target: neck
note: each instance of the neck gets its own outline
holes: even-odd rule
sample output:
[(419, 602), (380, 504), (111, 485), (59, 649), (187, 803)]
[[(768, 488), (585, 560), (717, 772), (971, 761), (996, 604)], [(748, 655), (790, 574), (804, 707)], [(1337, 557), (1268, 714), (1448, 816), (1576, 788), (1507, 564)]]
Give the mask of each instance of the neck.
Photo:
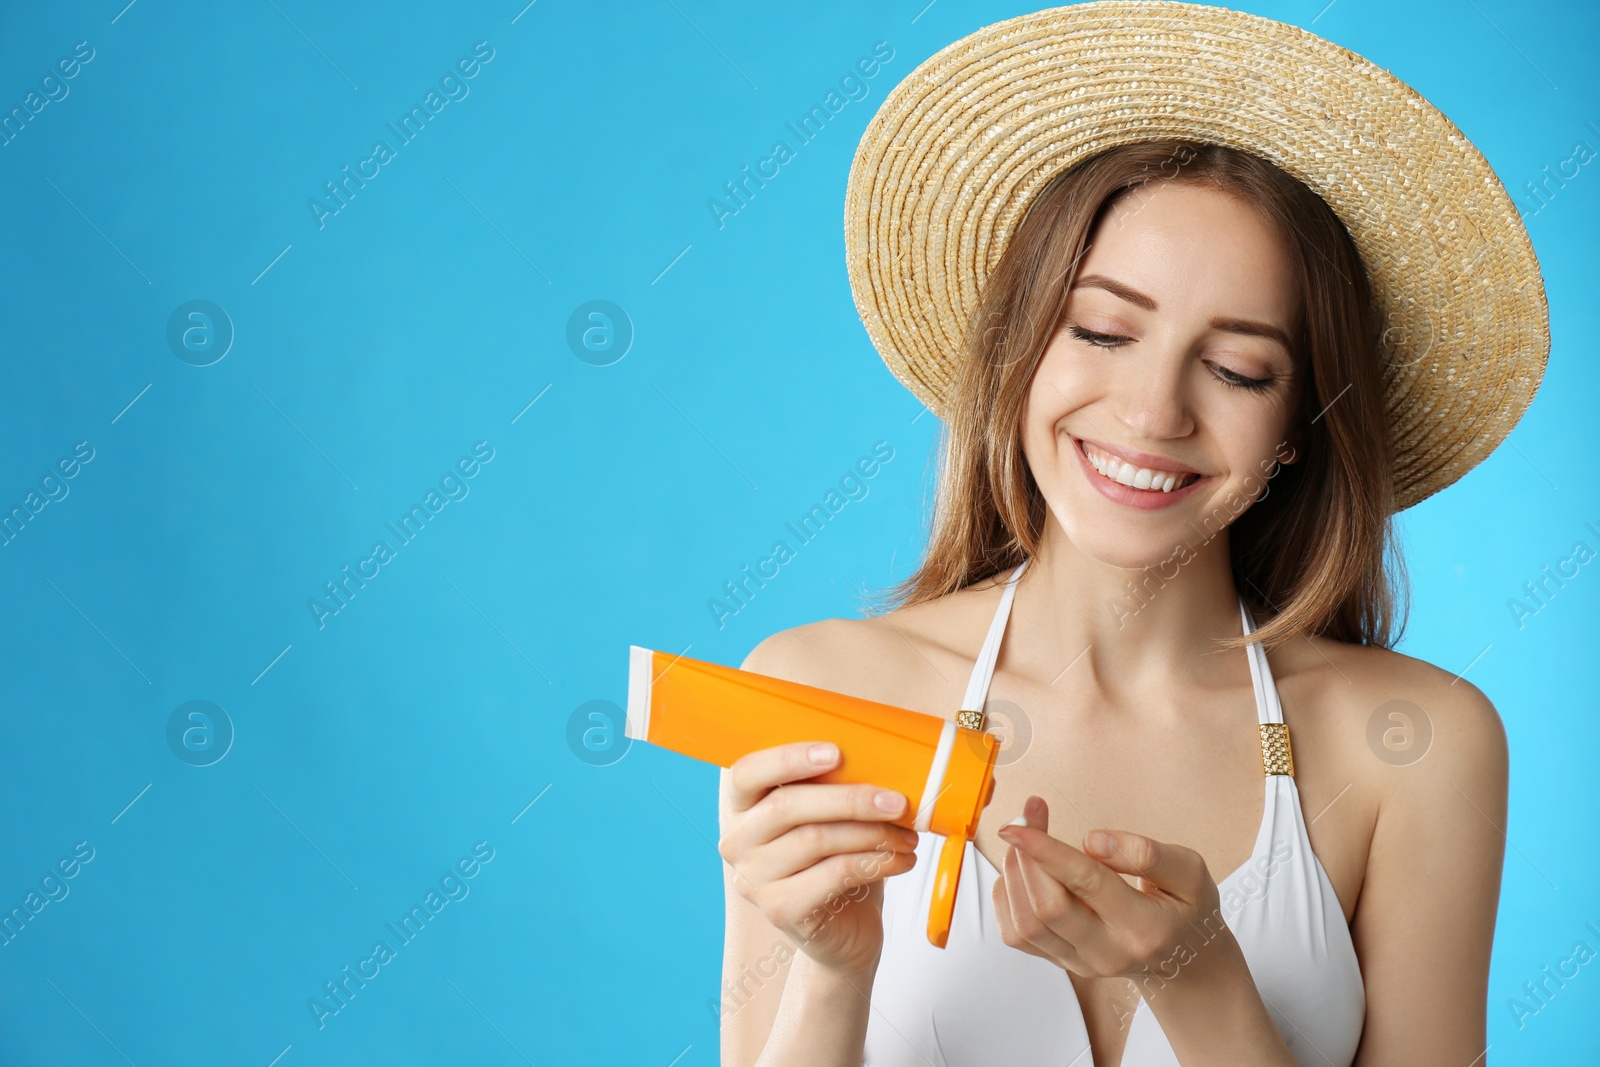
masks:
[(1174, 554), (1165, 561), (1140, 570), (1112, 566), (1083, 554), (1052, 519), (1048, 519), (1041, 545), (1020, 580), (1012, 615), (1036, 665), (1057, 660), (1056, 670), (1090, 678), (1110, 694), (1134, 694), (1194, 683), (1236, 684), (1239, 671), (1248, 667), (1242, 653), (1217, 655), (1213, 639), (1240, 636), (1243, 628), (1233, 576), (1226, 529), (1199, 547)]

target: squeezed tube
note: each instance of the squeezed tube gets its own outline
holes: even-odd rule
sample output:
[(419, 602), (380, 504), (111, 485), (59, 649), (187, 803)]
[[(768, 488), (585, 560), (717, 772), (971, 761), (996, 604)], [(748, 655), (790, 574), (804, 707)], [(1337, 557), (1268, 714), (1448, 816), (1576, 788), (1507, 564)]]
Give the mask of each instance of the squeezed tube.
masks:
[(991, 798), (998, 741), (988, 732), (971, 730), (935, 716), (748, 671), (631, 645), (625, 735), (725, 768), (753, 751), (799, 741), (831, 741), (838, 746), (841, 758), (833, 769), (812, 779), (819, 782), (872, 784), (899, 792), (908, 799), (906, 812), (892, 823), (944, 836), (935, 871), (927, 933), (930, 942), (943, 949), (947, 942), (966, 842), (975, 834), (979, 815)]

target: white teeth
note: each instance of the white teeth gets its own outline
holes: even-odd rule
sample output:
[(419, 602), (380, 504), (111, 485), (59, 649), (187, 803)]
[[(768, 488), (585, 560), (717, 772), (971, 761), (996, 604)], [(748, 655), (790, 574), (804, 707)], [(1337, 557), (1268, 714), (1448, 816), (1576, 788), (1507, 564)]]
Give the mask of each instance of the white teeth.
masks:
[(1102, 454), (1085, 443), (1084, 451), (1093, 466), (1105, 476), (1122, 484), (1138, 489), (1168, 492), (1187, 484), (1198, 476), (1135, 467), (1128, 463)]

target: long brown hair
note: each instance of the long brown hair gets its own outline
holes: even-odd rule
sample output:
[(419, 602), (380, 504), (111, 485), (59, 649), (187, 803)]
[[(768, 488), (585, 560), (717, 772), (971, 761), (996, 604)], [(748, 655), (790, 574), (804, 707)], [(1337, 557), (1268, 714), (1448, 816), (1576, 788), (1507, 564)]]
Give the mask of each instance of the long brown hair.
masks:
[[(1261, 484), (1264, 492), (1207, 521), (1208, 538), (1227, 526), (1234, 582), (1260, 624), (1252, 638), (1271, 648), (1302, 633), (1390, 648), (1398, 638), (1395, 589), (1405, 592), (1404, 562), (1392, 535), (1395, 488), (1381, 367), (1379, 323), (1364, 265), (1343, 223), (1316, 193), (1272, 163), (1229, 146), (1160, 140), (1111, 148), (1058, 175), (1041, 190), (1016, 228), (982, 292), (966, 332), (941, 444), (940, 470), (930, 539), (917, 571), (879, 596), (884, 609), (932, 600), (1013, 568), (1039, 548), (1047, 508), (1022, 452), (1022, 412), (1034, 372), (1065, 311), (1068, 289), (1095, 227), (1119, 195), (1152, 181), (1199, 182), (1240, 197), (1261, 211), (1287, 241), (1302, 302), (1293, 353), (1302, 381), (1297, 421), (1303, 454)], [(1172, 577), (1148, 567), (1140, 587), (1129, 588), (1141, 600)], [(1244, 638), (1220, 640), (1219, 648), (1242, 648)]]

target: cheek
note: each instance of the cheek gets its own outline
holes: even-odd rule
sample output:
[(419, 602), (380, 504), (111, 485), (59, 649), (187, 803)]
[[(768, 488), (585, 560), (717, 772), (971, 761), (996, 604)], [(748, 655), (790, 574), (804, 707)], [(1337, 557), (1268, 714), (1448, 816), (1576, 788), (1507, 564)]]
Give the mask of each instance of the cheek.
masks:
[(1105, 394), (1112, 384), (1104, 375), (1104, 364), (1096, 361), (1092, 353), (1086, 354), (1078, 343), (1062, 332), (1055, 337), (1042, 355), (1030, 389), (1030, 398), (1043, 415), (1048, 412), (1055, 420), (1087, 405)]
[(1074, 349), (1074, 342), (1063, 333), (1057, 333), (1038, 360), (1038, 368), (1034, 372), (1034, 381), (1029, 388), (1029, 394), (1042, 408), (1065, 408), (1070, 405), (1070, 397), (1082, 390), (1085, 371)]
[(1024, 442), (1037, 449), (1055, 449), (1061, 439), (1060, 431), (1064, 420), (1068, 420), (1072, 414), (1085, 408), (1094, 401), (1094, 387), (1064, 359), (1051, 363), (1042, 364), (1028, 392), (1023, 423)]
[(1219, 440), (1237, 442), (1229, 447), (1226, 462), (1230, 477), (1217, 489), (1222, 495), (1235, 494), (1254, 502), (1267, 495), (1272, 483), (1267, 476), (1283, 443), (1290, 433), (1289, 423), (1280, 412), (1258, 411), (1252, 418), (1232, 421), (1231, 427), (1216, 431), (1214, 436)]
[(1057, 426), (1068, 409), (1059, 393), (1037, 377), (1025, 400), (1021, 417), (1022, 431), (1022, 450), (1031, 467), (1035, 469), (1040, 462), (1049, 463), (1057, 433)]

